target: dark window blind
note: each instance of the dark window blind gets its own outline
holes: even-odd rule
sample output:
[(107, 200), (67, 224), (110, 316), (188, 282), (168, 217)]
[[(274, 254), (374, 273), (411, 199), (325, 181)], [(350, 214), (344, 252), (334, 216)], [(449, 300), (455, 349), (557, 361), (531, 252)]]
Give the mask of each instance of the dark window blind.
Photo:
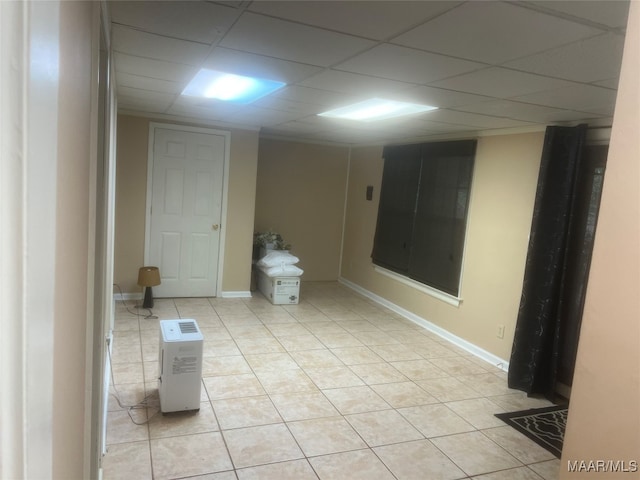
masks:
[(409, 264), (417, 194), (420, 177), (420, 145), (415, 145), (385, 147), (385, 157), (393, 158), (393, 162), (385, 159), (373, 254), (376, 264), (400, 273), (407, 272)]
[(384, 151), (384, 167), (377, 224), (372, 257), (373, 263), (450, 294), (458, 295), (466, 226), (466, 222), (476, 142), (469, 141), (442, 142), (386, 147)]

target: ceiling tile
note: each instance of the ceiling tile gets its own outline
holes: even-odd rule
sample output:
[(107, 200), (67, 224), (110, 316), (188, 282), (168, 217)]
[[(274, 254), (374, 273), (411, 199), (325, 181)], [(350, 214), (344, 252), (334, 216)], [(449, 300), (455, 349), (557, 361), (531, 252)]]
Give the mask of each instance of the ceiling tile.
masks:
[(577, 42), (558, 48), (507, 63), (505, 66), (516, 69), (549, 76), (582, 82), (593, 82), (611, 78), (617, 75), (620, 70), (624, 40), (623, 36), (609, 33)]
[(119, 96), (139, 98), (139, 99), (147, 101), (172, 102), (176, 97), (176, 95), (172, 94), (154, 91), (139, 89), (123, 86), (118, 86), (118, 92)]
[(407, 27), (436, 16), (454, 7), (461, 2), (451, 1), (367, 1), (365, 9), (361, 1), (300, 1), (296, 2), (288, 1), (259, 1), (253, 2), (249, 8), (252, 11), (282, 18), (318, 27), (372, 39), (383, 40), (404, 31)]
[(141, 57), (196, 66), (199, 66), (208, 54), (210, 47), (202, 44), (188, 41), (175, 39), (143, 32), (119, 25), (113, 25), (112, 33), (113, 35), (113, 49), (118, 52), (124, 53)]
[(494, 1), (476, 1), (466, 3), (392, 40), (395, 43), (425, 50), (488, 63), (496, 64), (535, 53), (600, 33), (597, 29), (506, 3)]
[(139, 57), (116, 52), (114, 55), (115, 63), (115, 68), (117, 73), (127, 73), (145, 77), (149, 77), (172, 82), (187, 82), (197, 73), (197, 68), (187, 65)]
[(417, 84), (425, 84), (429, 82), (484, 68), (484, 64), (457, 59), (437, 54), (430, 53), (406, 47), (388, 44), (381, 44), (334, 67), (336, 69), (357, 73), (377, 76)]
[(348, 102), (351, 97), (348, 94), (295, 85), (284, 87), (284, 88), (274, 93), (272, 96), (286, 100), (323, 106), (342, 104)]
[(253, 103), (252, 105), (257, 107), (277, 110), (287, 112), (297, 113), (301, 115), (311, 115), (321, 113), (324, 109), (322, 106), (306, 103), (292, 101), (272, 96), (268, 96)]
[(133, 112), (150, 114), (164, 114), (168, 108), (169, 104), (142, 100), (141, 98), (121, 96), (118, 101), (118, 107), (120, 112)]
[(388, 142), (388, 138), (384, 137), (377, 133), (373, 133), (361, 132), (356, 136), (343, 129), (338, 130), (326, 131), (308, 133), (305, 136), (308, 141), (319, 142), (328, 142), (348, 145), (356, 143), (381, 144), (385, 144)]
[(586, 114), (575, 111), (530, 104), (508, 100), (495, 100), (491, 101), (459, 106), (454, 109), (459, 111), (492, 115), (530, 122), (544, 123), (563, 122), (583, 119)]
[(332, 118), (322, 116), (314, 115), (310, 115), (305, 117), (298, 120), (300, 122), (312, 126), (319, 131), (323, 131), (334, 130), (334, 129), (347, 127), (354, 124), (355, 122), (342, 119)]
[(135, 75), (127, 73), (123, 71), (118, 71), (116, 74), (118, 87), (129, 87), (138, 89), (155, 91), (160, 92), (174, 94), (180, 93), (183, 89), (184, 85), (183, 83), (168, 81), (154, 78)]
[(565, 13), (575, 17), (585, 19), (595, 23), (606, 25), (612, 27), (626, 27), (629, 5), (629, 0), (603, 0), (599, 1), (589, 0), (558, 0), (550, 1), (546, 0), (544, 1), (533, 1), (531, 3), (542, 7), (547, 10)]
[(593, 113), (601, 115), (612, 115), (617, 91), (596, 86), (579, 84), (575, 84), (567, 87), (515, 97), (512, 99), (519, 101), (549, 106), (553, 107)]
[(250, 13), (244, 13), (240, 19), (232, 28), (221, 42), (219, 46), (270, 56), (287, 60), (321, 66), (329, 66), (374, 45), (372, 41), (356, 37)]
[(464, 92), (500, 98), (507, 98), (545, 90), (555, 89), (570, 85), (570, 82), (496, 67), (486, 69), (432, 83), (433, 86)]
[[(310, 131), (315, 130), (325, 132), (329, 131), (336, 132), (350, 132), (356, 138), (360, 138), (362, 134), (366, 134), (377, 135), (381, 138), (386, 138), (390, 135), (424, 134), (429, 129), (431, 122), (425, 119), (431, 118), (431, 112), (424, 113), (400, 118), (369, 122), (361, 122), (352, 120), (333, 118), (314, 116), (310, 116), (300, 120), (300, 122), (311, 127)], [(442, 131), (445, 131), (447, 125), (439, 124)]]
[(287, 132), (288, 134), (307, 133), (314, 133), (319, 131), (317, 125), (311, 124), (304, 121), (293, 121), (289, 122), (282, 123), (276, 126), (270, 127), (265, 127), (264, 131), (272, 134), (276, 132)]
[(199, 105), (184, 103), (181, 98), (168, 109), (167, 113), (178, 116), (202, 118), (222, 122), (226, 122), (230, 117), (233, 114), (241, 109), (235, 105), (207, 105), (203, 103)]
[(118, 104), (119, 108), (133, 109), (148, 112), (157, 112), (161, 113), (168, 109), (175, 97), (175, 95), (157, 92), (135, 89), (127, 87), (118, 87)]
[(601, 86), (607, 88), (616, 90), (618, 87), (619, 79), (620, 78), (616, 76), (615, 78), (606, 79), (601, 81), (593, 82), (594, 85)]
[(204, 62), (203, 67), (233, 73), (285, 82), (289, 84), (297, 82), (323, 70), (322, 68), (306, 64), (293, 62), (265, 56), (218, 47), (209, 56)]
[(488, 97), (460, 92), (433, 87), (423, 86), (415, 86), (394, 95), (393, 99), (436, 106), (440, 108), (453, 107), (466, 104), (483, 102), (492, 99)]
[(428, 118), (430, 121), (454, 124), (466, 125), (481, 128), (504, 128), (524, 126), (530, 125), (530, 123), (512, 119), (471, 113), (442, 109), (429, 112)]
[(469, 125), (459, 124), (454, 124), (441, 122), (437, 122), (430, 120), (423, 120), (419, 119), (416, 121), (416, 125), (421, 128), (423, 132), (440, 133), (456, 132), (465, 131), (469, 131), (478, 128)]
[(233, 23), (239, 14), (236, 9), (208, 2), (182, 1), (159, 1), (152, 4), (148, 1), (115, 1), (109, 3), (112, 22), (117, 24), (134, 27), (139, 30), (179, 39), (210, 44), (219, 39)]
[(334, 70), (326, 70), (321, 73), (299, 83), (303, 86), (337, 92), (354, 94), (362, 98), (368, 98), (372, 96), (383, 96), (407, 89), (413, 85), (402, 82), (369, 76)]
[(227, 121), (256, 126), (263, 126), (276, 125), (282, 123), (289, 122), (301, 116), (298, 112), (288, 112), (252, 106), (247, 106), (229, 117)]

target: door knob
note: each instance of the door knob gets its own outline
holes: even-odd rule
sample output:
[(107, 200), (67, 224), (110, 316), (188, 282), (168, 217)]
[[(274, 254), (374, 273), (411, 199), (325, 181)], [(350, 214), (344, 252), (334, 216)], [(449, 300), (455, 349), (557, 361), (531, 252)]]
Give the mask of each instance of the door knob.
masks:
[(212, 226), (212, 230), (217, 231), (219, 228), (219, 224), (213, 224)]

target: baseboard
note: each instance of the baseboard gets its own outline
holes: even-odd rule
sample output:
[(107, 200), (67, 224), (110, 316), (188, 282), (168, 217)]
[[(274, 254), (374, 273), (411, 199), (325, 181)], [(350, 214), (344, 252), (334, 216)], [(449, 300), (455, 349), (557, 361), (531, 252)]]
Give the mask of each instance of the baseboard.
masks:
[(401, 307), (378, 295), (373, 293), (354, 283), (340, 276), (338, 282), (348, 287), (364, 296), (389, 309), (418, 325), (447, 340), (466, 351), (506, 372), (509, 367), (509, 362), (461, 338), (425, 319)]
[(118, 301), (137, 300), (141, 300), (144, 298), (143, 297), (142, 293), (114, 293), (114, 300)]
[(249, 291), (224, 291), (222, 292), (221, 293), (221, 298), (251, 298), (253, 294)]
[[(114, 293), (114, 300), (118, 301), (139, 300), (143, 299), (142, 293)], [(251, 298), (252, 296), (251, 291), (228, 291), (220, 293), (221, 298)], [(155, 298), (161, 298), (160, 296)]]

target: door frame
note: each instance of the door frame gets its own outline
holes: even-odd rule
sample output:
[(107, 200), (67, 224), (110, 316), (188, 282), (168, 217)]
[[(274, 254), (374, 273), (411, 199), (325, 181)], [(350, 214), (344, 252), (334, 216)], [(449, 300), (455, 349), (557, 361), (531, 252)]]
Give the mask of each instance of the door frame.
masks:
[(148, 265), (150, 245), (151, 217), (153, 168), (154, 162), (154, 151), (155, 133), (156, 129), (166, 129), (194, 133), (211, 134), (225, 137), (225, 142), (223, 169), (222, 196), (220, 238), (218, 256), (218, 264), (215, 296), (220, 297), (222, 293), (222, 284), (224, 265), (224, 259), (227, 219), (228, 191), (230, 152), (231, 133), (227, 131), (212, 129), (208, 128), (157, 122), (149, 122), (149, 129), (148, 155), (147, 172), (146, 198), (145, 215), (145, 230), (144, 263)]

